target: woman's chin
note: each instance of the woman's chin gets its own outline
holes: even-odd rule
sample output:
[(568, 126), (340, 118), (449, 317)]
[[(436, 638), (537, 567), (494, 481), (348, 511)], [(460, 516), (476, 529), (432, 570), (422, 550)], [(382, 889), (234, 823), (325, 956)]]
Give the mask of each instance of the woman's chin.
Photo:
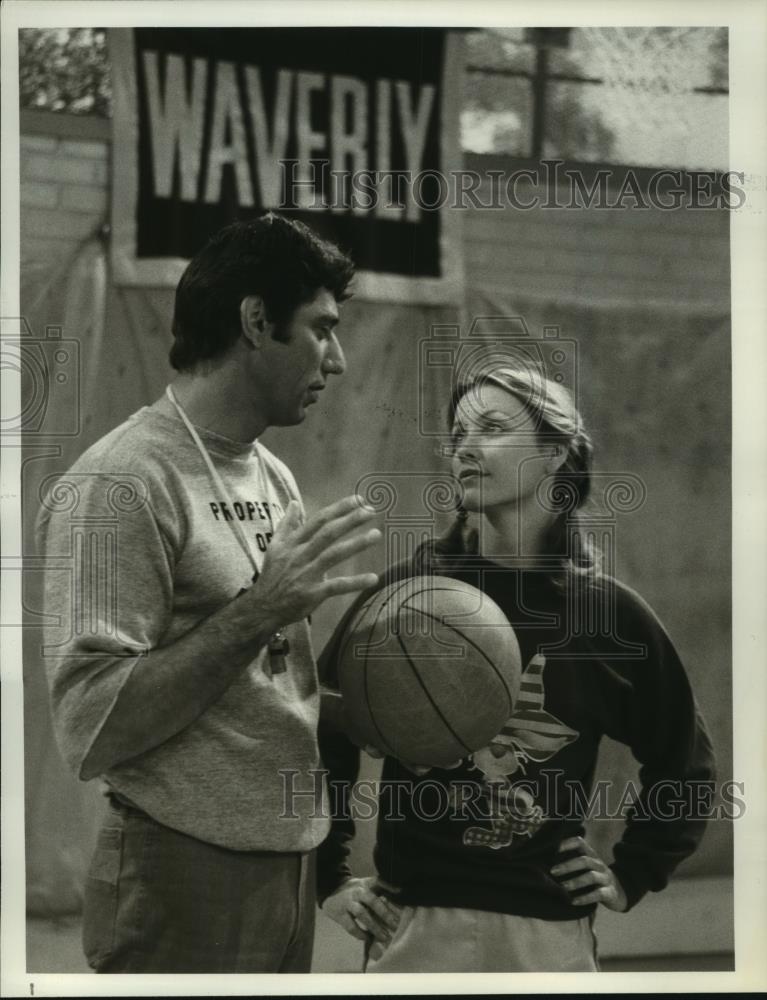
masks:
[(481, 512), (483, 505), (482, 505), (479, 491), (474, 489), (469, 488), (465, 492), (461, 502), (462, 508), (468, 512), (473, 513)]
[(488, 489), (484, 478), (476, 477), (471, 477), (463, 483), (463, 496), (461, 502), (462, 507), (469, 512), (485, 512), (492, 507), (497, 505), (497, 498), (494, 497), (492, 488)]

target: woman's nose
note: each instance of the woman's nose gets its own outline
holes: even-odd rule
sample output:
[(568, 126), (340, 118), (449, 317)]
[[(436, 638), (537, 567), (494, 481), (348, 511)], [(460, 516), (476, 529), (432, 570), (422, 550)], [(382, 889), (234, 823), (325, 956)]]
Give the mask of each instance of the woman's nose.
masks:
[(454, 454), (458, 459), (475, 458), (478, 452), (476, 438), (469, 434), (463, 434), (457, 443), (454, 448)]

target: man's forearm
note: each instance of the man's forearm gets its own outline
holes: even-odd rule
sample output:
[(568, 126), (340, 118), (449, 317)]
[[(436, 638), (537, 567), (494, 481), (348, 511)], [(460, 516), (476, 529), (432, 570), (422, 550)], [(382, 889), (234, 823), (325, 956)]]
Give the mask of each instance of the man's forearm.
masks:
[(327, 579), (327, 569), (372, 545), (381, 537), (377, 528), (351, 538), (350, 533), (371, 519), (376, 512), (362, 505), (355, 494), (324, 508), (305, 524), (301, 523), (298, 503), (291, 501), (273, 537), (256, 584), (170, 646), (155, 649), (137, 661), (106, 720), (80, 766), (80, 775), (85, 781), (122, 762), (154, 748), (187, 727), (214, 703), (252, 660), (279, 627), (305, 619), (326, 598), (369, 588), (377, 582), (377, 575), (369, 573)]
[(93, 778), (114, 766), (156, 747), (188, 726), (219, 698), (240, 673), (255, 657), (278, 626), (276, 622), (259, 613), (248, 600), (246, 609), (241, 596), (170, 645), (151, 650), (147, 655), (139, 657), (81, 767), (80, 776), (84, 781)]

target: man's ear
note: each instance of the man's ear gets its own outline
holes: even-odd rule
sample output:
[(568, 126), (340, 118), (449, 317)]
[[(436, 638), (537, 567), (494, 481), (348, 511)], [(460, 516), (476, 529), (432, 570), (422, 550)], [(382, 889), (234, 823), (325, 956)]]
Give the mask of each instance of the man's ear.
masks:
[(254, 295), (243, 298), (240, 304), (240, 312), (242, 333), (252, 349), (261, 349), (265, 340), (271, 336), (272, 324), (266, 319), (266, 312), (263, 300), (260, 296)]

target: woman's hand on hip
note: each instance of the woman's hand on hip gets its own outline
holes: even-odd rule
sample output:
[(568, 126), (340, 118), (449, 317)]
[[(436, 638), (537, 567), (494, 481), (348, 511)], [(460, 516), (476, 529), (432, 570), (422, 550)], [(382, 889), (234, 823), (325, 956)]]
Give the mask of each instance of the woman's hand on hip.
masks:
[(570, 893), (578, 891), (578, 895), (571, 897), (571, 904), (578, 906), (599, 903), (616, 912), (625, 912), (628, 906), (628, 901), (624, 890), (613, 871), (582, 836), (565, 839), (559, 846), (559, 852), (564, 853), (578, 852), (576, 856), (566, 861), (559, 862), (550, 869), (551, 874), (557, 878), (562, 886)]
[(322, 906), (323, 911), (350, 934), (356, 938), (367, 941), (370, 937), (384, 944), (388, 944), (399, 923), (400, 915), (400, 908), (377, 891), (379, 884), (375, 877), (353, 878), (349, 879), (331, 895), (326, 898)]

